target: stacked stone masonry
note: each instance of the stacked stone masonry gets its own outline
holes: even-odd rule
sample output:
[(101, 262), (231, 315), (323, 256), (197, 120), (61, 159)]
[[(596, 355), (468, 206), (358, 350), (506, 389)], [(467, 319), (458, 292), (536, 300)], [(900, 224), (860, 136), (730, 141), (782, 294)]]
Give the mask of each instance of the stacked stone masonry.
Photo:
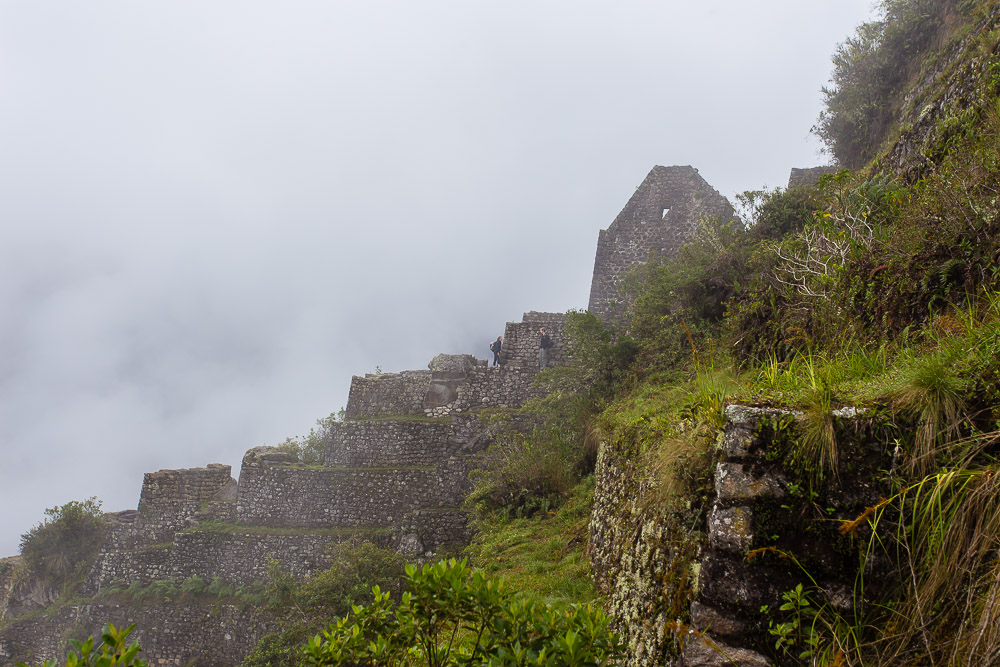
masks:
[(651, 260), (656, 261), (674, 256), (683, 244), (694, 234), (701, 219), (712, 216), (733, 217), (733, 210), (728, 201), (714, 189), (690, 166), (656, 166), (649, 173), (608, 229), (599, 232), (588, 310), (608, 322), (623, 314), (628, 309), (621, 290), (624, 278), (631, 268)]
[(388, 415), (412, 415), (423, 414), (423, 402), (430, 385), (432, 372), (420, 370), (395, 373), (369, 374), (363, 377), (357, 376), (352, 378), (348, 402), (344, 413), (348, 420), (364, 417), (378, 417)]
[[(607, 597), (610, 617), (630, 648), (624, 666), (641, 667), (665, 665), (717, 667), (736, 665), (754, 667), (771, 664), (774, 643), (760, 609), (765, 604), (777, 610), (785, 593), (804, 581), (801, 568), (789, 559), (766, 555), (771, 548), (795, 555), (820, 585), (827, 600), (843, 612), (850, 609), (850, 588), (858, 559), (848, 544), (851, 538), (838, 534), (839, 520), (852, 520), (879, 499), (878, 473), (892, 465), (876, 422), (851, 407), (831, 412), (843, 460), (840, 471), (821, 486), (822, 517), (810, 524), (812, 503), (790, 493), (793, 483), (780, 455), (794, 441), (802, 414), (794, 411), (731, 404), (725, 411), (725, 426), (715, 450), (714, 493), (708, 504), (704, 540), (692, 537), (685, 527), (681, 535), (668, 507), (655, 500), (655, 480), (645, 459), (626, 441), (602, 442), (595, 473), (596, 487), (590, 530), (590, 558), (596, 583)], [(697, 592), (690, 609), (690, 632), (682, 638), (664, 631), (680, 614), (671, 601), (685, 595), (683, 582), (693, 580)], [(889, 580), (888, 573), (873, 574), (868, 583)], [(748, 553), (763, 548), (765, 555), (750, 559)]]
[(500, 365), (505, 369), (525, 369), (533, 372), (539, 368), (540, 329), (544, 327), (554, 346), (548, 351), (548, 366), (564, 365), (568, 359), (565, 349), (565, 335), (566, 315), (559, 313), (544, 313), (531, 311), (524, 314), (520, 323), (510, 322), (506, 324)]
[(410, 510), (425, 507), (440, 507), (460, 504), (469, 483), (457, 466), (369, 468), (314, 468), (291, 464), (262, 463), (255, 465), (244, 465), (240, 478), (240, 496), (237, 507), (237, 521), (250, 525), (320, 527), (369, 527), (390, 526)]
[(545, 328), (553, 344), (548, 353), (548, 365), (556, 366), (568, 363), (568, 355), (565, 349), (566, 314), (531, 312), (524, 314), (521, 322), (508, 322), (505, 328), (500, 368), (492, 367), (470, 355), (440, 355), (430, 362), (427, 371), (406, 371), (399, 373), (370, 374), (353, 378), (346, 413), (347, 420), (391, 418), (401, 416), (443, 417), (484, 408), (518, 408), (527, 400), (538, 395), (538, 389), (532, 385), (539, 368), (540, 329)]
[(830, 174), (836, 173), (837, 168), (833, 166), (819, 166), (810, 168), (791, 168), (787, 188), (806, 187), (815, 185), (823, 176)]
[(17, 621), (0, 633), (0, 665), (13, 665), (21, 660), (35, 665), (49, 659), (60, 661), (65, 657), (67, 638), (82, 638), (93, 635), (100, 636), (103, 623), (110, 622), (120, 628), (136, 623), (136, 629), (129, 638), (137, 640), (143, 648), (142, 658), (152, 666), (161, 665), (212, 667), (229, 667), (240, 664), (261, 637), (277, 628), (276, 623), (251, 608), (229, 604), (192, 604), (183, 606), (152, 602), (139, 606), (125, 606), (110, 601), (79, 606), (75, 605), (63, 607), (49, 617), (36, 617)]
[(332, 425), (323, 464), (330, 467), (391, 466), (434, 466), (457, 454), (458, 445), (450, 440), (454, 430), (451, 423), (444, 424), (385, 420), (351, 421)]
[[(782, 595), (804, 579), (800, 564), (807, 567), (829, 602), (841, 611), (849, 611), (856, 556), (833, 543), (836, 538), (816, 532), (804, 532), (804, 511), (791, 508), (799, 502), (789, 494), (793, 484), (773, 454), (785, 446), (773, 425), (784, 423), (794, 432), (803, 414), (793, 411), (730, 404), (725, 410), (726, 424), (715, 468), (715, 498), (707, 518), (707, 543), (700, 560), (697, 597), (691, 607), (691, 633), (682, 657), (681, 665), (731, 665), (736, 654), (742, 657), (734, 662), (742, 666), (771, 664), (764, 655), (771, 645), (760, 610), (764, 604), (777, 609)], [(841, 467), (839, 480), (825, 483), (821, 497), (835, 514), (823, 517), (822, 526), (836, 526), (836, 519), (853, 519), (881, 497), (876, 484), (876, 472), (887, 466), (883, 444), (871, 437), (870, 428), (862, 413), (850, 407), (831, 412), (841, 447), (845, 447), (844, 438), (853, 440), (850, 464)], [(795, 555), (799, 565), (786, 558), (748, 558), (747, 553), (760, 548), (772, 548)]]

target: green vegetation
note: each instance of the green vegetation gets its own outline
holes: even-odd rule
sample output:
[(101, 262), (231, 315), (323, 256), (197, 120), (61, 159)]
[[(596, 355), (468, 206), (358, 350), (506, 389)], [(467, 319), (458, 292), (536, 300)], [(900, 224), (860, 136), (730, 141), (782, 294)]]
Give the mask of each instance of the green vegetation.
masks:
[(344, 421), (345, 411), (342, 407), (339, 411), (323, 418), (317, 419), (316, 426), (310, 430), (309, 434), (305, 436), (288, 437), (284, 442), (277, 446), (278, 449), (293, 455), (303, 464), (312, 465), (323, 465), (326, 446), (333, 424)]
[(22, 557), (30, 575), (57, 588), (76, 582), (85, 575), (103, 543), (107, 528), (100, 501), (93, 497), (83, 501), (72, 501), (63, 505), (45, 510), (46, 519), (22, 535), (20, 548)]
[(538, 512), (528, 518), (512, 518), (499, 512), (487, 516), (480, 520), (472, 543), (465, 552), (473, 563), (491, 576), (503, 578), (514, 586), (511, 593), (532, 596), (544, 602), (590, 603), (596, 601), (596, 593), (590, 575), (589, 561), (585, 553), (594, 487), (593, 477), (587, 477), (574, 488), (558, 509)]
[(590, 666), (614, 664), (622, 649), (602, 611), (590, 605), (558, 608), (510, 596), (501, 580), (488, 579), (481, 571), (469, 569), (465, 562), (452, 559), (419, 568), (412, 565), (406, 567), (407, 590), (396, 605), (390, 595), (374, 588), (374, 601), (366, 606), (353, 608), (353, 616), (345, 616), (325, 632), (310, 639), (306, 652), (311, 665), (367, 664), (444, 666), (451, 665), (543, 665)]
[(353, 605), (360, 604), (370, 597), (373, 585), (398, 597), (401, 591), (404, 568), (402, 557), (393, 551), (378, 547), (368, 542), (357, 540), (336, 545), (331, 550), (329, 567), (303, 580), (298, 580), (280, 569), (276, 561), (268, 564), (269, 577), (261, 592), (261, 599), (255, 603), (280, 619), (280, 630), (264, 636), (243, 663), (243, 667), (265, 667), (269, 665), (307, 665), (301, 649), (308, 638), (336, 621), (338, 617), (350, 612)]
[(822, 138), (841, 165), (851, 168), (863, 167), (872, 159), (898, 126), (905, 95), (934, 69), (936, 57), (967, 32), (970, 25), (983, 17), (990, 4), (969, 0), (882, 0), (879, 5), (881, 15), (878, 19), (861, 25), (852, 36), (839, 46), (833, 57), (834, 68), (830, 87), (823, 87), (826, 108), (813, 130)]

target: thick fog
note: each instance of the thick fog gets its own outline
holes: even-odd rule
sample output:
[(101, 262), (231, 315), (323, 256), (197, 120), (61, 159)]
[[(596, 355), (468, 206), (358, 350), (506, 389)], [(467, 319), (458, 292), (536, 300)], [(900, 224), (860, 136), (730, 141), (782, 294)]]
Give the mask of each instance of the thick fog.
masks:
[(245, 449), (308, 432), (315, 421), (345, 405), (352, 374), (422, 368), (437, 352), (488, 354), (487, 343), (526, 310), (562, 311), (586, 306), (598, 230), (606, 228), (653, 165), (691, 164), (726, 197), (750, 188), (784, 185), (790, 168), (825, 163), (808, 131), (817, 116), (833, 50), (872, 11), (869, 0), (453, 2), (229, 1), (136, 2), (4, 0), (0, 10), (0, 556), (16, 553), (20, 534), (42, 519), (44, 508), (96, 495), (110, 511), (136, 507), (143, 472), (223, 462), (237, 470)]

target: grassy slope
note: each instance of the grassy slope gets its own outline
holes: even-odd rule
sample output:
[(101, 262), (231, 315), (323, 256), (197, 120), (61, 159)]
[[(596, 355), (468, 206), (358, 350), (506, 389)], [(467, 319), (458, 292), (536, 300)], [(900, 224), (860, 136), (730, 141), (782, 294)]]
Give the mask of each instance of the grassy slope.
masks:
[(483, 568), (490, 576), (502, 577), (512, 589), (536, 595), (545, 602), (587, 603), (597, 598), (591, 578), (589, 562), (586, 556), (587, 534), (593, 495), (593, 477), (588, 477), (574, 488), (570, 496), (558, 509), (538, 514), (530, 518), (506, 519), (494, 518), (483, 521), (473, 542), (465, 551), (473, 565)]

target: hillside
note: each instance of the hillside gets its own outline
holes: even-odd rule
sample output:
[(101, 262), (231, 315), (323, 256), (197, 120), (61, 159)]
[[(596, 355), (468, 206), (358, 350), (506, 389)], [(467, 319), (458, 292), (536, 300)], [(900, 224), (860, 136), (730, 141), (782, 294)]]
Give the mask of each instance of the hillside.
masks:
[[(997, 464), (1000, 418), (1000, 4), (965, 0), (889, 0), (883, 19), (860, 27), (834, 55), (834, 76), (816, 129), (842, 169), (793, 170), (788, 188), (744, 193), (734, 208), (689, 166), (654, 167), (598, 241), (589, 311), (529, 314), (506, 326), (499, 369), (465, 355), (440, 355), (424, 370), (354, 377), (344, 415), (325, 419), (310, 436), (247, 452), (237, 482), (226, 465), (147, 474), (137, 510), (104, 515), (93, 501), (62, 506), (25, 538), (22, 556), (0, 561), (0, 662), (62, 657), (68, 639), (99, 633), (102, 622), (133, 623), (147, 657), (166, 665), (305, 665), (300, 646), (355, 605), (369, 602), (372, 583), (399, 601), (405, 560), (427, 563), (454, 554), (506, 581), (522, 603), (601, 604), (624, 645), (615, 665), (1000, 665), (1000, 494)], [(539, 331), (553, 337), (549, 368), (538, 372)]]

